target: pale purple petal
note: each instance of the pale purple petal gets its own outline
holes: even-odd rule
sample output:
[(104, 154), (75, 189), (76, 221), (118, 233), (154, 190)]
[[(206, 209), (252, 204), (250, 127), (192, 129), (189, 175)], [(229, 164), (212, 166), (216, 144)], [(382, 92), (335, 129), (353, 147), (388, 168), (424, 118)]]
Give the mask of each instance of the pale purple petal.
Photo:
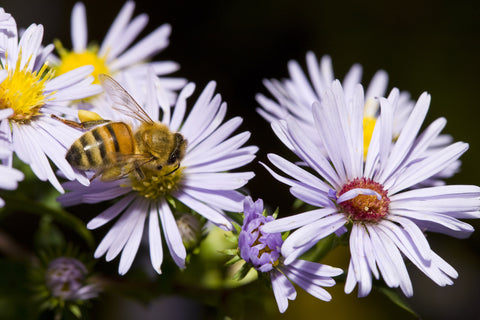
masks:
[(302, 213), (282, 218), (277, 219), (273, 221), (267, 223), (263, 226), (261, 228), (262, 231), (272, 233), (277, 232), (281, 232), (294, 229), (308, 225), (318, 220), (330, 215), (338, 213), (338, 209), (334, 208), (323, 208)]
[(296, 291), (294, 287), (286, 277), (281, 273), (277, 271), (270, 272), (271, 278), (272, 287), (277, 304), (280, 312), (284, 313), (288, 307), (288, 300), (294, 300), (296, 297)]

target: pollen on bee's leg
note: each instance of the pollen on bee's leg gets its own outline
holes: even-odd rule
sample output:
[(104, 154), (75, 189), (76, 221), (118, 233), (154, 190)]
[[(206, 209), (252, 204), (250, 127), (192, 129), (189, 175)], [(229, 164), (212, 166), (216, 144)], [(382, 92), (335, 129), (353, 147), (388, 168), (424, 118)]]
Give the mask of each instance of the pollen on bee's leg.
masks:
[(78, 113), (78, 117), (81, 122), (85, 122), (94, 121), (104, 120), (100, 115), (95, 112), (86, 110), (79, 110)]

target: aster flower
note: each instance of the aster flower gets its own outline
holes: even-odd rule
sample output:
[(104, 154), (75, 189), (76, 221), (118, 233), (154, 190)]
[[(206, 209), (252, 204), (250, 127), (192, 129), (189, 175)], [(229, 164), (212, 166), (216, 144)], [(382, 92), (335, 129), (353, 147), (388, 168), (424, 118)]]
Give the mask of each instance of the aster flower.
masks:
[(48, 249), (39, 253), (38, 257), (29, 269), (28, 285), (30, 290), (34, 294), (33, 299), (37, 302), (41, 312), (45, 311), (49, 316), (53, 313), (55, 319), (76, 317), (74, 318), (81, 318), (83, 310), (89, 306), (89, 300), (97, 297), (102, 289), (100, 282), (91, 273), (92, 265), (90, 260), (72, 246), (67, 246), (62, 248)]
[[(288, 63), (289, 78), (281, 81), (274, 79), (265, 79), (263, 83), (274, 99), (267, 98), (264, 94), (257, 94), (256, 98), (261, 107), (257, 109), (258, 113), (269, 122), (285, 119), (290, 116), (296, 119), (304, 128), (305, 134), (316, 135), (315, 121), (311, 115), (313, 102), (324, 103), (326, 90), (330, 88), (335, 78), (331, 58), (325, 54), (318, 63), (314, 52), (307, 52), (306, 58), (308, 77), (302, 70), (298, 62), (293, 60)], [(388, 75), (384, 70), (380, 70), (375, 73), (367, 87), (364, 98), (365, 104), (363, 110), (364, 148), (366, 152), (376, 121), (380, 114), (378, 97), (385, 96), (388, 83)], [(399, 95), (395, 111), (393, 109), (392, 140), (396, 140), (412, 111), (415, 104), (411, 99), (409, 93), (402, 91)], [(355, 89), (362, 79), (362, 66), (356, 63), (348, 71), (342, 82), (344, 95), (346, 103), (351, 103), (355, 96)], [(439, 185), (444, 184), (443, 179), (453, 176), (459, 169), (461, 161), (455, 161), (451, 165), (430, 178), (421, 183), (425, 185)], [(425, 156), (432, 154), (453, 141), (450, 135), (443, 134), (438, 136), (425, 151)], [(318, 145), (321, 150), (325, 156), (324, 146)]]
[[(254, 175), (252, 172), (228, 172), (252, 161), (257, 148), (253, 146), (241, 147), (248, 139), (251, 133), (243, 132), (229, 138), (242, 122), (242, 118), (236, 117), (222, 124), (226, 113), (226, 103), (222, 102), (219, 94), (214, 95), (215, 82), (210, 82), (199, 96), (190, 113), (186, 115), (187, 98), (193, 93), (195, 86), (191, 83), (184, 87), (180, 93), (172, 114), (166, 98), (162, 96), (155, 83), (158, 79), (151, 73), (148, 81), (146, 102), (143, 106), (146, 113), (153, 119), (159, 119), (159, 100), (163, 115), (161, 122), (167, 125), (171, 132), (180, 132), (189, 143), (180, 166), (166, 165), (160, 170), (142, 168), (144, 179), (133, 173), (114, 181), (103, 182), (99, 179), (94, 179), (88, 188), (77, 183), (66, 183), (65, 187), (71, 191), (58, 199), (65, 207), (81, 203), (94, 203), (119, 198), (116, 203), (86, 224), (89, 229), (95, 229), (119, 217), (99, 245), (95, 253), (96, 258), (106, 255), (106, 260), (111, 261), (122, 251), (119, 266), (119, 274), (125, 274), (130, 268), (138, 249), (145, 225), (148, 219), (148, 236), (152, 266), (159, 274), (163, 258), (161, 228), (173, 260), (181, 268), (185, 267), (186, 252), (171, 204), (177, 200), (223, 229), (232, 229), (232, 224), (223, 211), (240, 212), (242, 207), (243, 195), (235, 190), (245, 185)], [(140, 124), (132, 117), (131, 122), (134, 130)], [(131, 88), (125, 87), (135, 97), (135, 91), (143, 88)], [(124, 85), (131, 84), (135, 85), (136, 81), (123, 81)], [(119, 112), (113, 112), (112, 117), (119, 116)]]
[(341, 269), (332, 267), (318, 263), (298, 259), (294, 260), (288, 265), (283, 264), (283, 257), (280, 251), (283, 241), (281, 233), (265, 233), (261, 231), (260, 227), (269, 222), (274, 221), (274, 217), (262, 215), (264, 211), (263, 202), (260, 198), (255, 203), (250, 197), (246, 197), (244, 203), (244, 214), (245, 216), (239, 237), (238, 244), (241, 258), (254, 267), (259, 272), (264, 273), (270, 277), (275, 298), (280, 312), (285, 312), (288, 306), (288, 300), (294, 300), (296, 297), (296, 291), (291, 281), (299, 286), (315, 297), (322, 300), (327, 301), (331, 301), (331, 295), (322, 287), (330, 287), (335, 285), (335, 281), (330, 277), (340, 275), (344, 271)]
[(56, 42), (59, 57), (51, 56), (51, 60), (56, 67), (56, 73), (60, 74), (84, 65), (93, 65), (95, 68), (92, 74), (95, 78), (95, 83), (98, 83), (98, 75), (103, 73), (112, 75), (115, 79), (120, 72), (129, 72), (138, 81), (144, 82), (148, 69), (153, 69), (156, 75), (161, 76), (158, 85), (162, 87), (168, 95), (169, 101), (174, 102), (175, 96), (174, 91), (181, 89), (186, 83), (185, 79), (162, 77), (179, 69), (179, 65), (172, 61), (162, 61), (146, 62), (168, 46), (171, 29), (170, 24), (163, 24), (137, 43), (133, 45), (136, 38), (142, 31), (148, 23), (148, 17), (145, 13), (132, 18), (135, 7), (134, 1), (127, 1), (112, 24), (103, 41), (99, 47), (88, 42), (87, 18), (85, 5), (80, 2), (76, 3), (72, 11), (71, 20), (71, 37), (73, 47), (71, 51), (64, 48), (60, 42)]
[[(82, 99), (101, 92), (100, 86), (91, 84), (92, 78), (87, 77), (92, 70), (92, 66), (85, 66), (54, 78), (45, 61), (53, 46), (41, 47), (43, 35), (43, 26), (34, 24), (27, 28), (19, 40), (15, 20), (11, 16), (0, 25), (5, 27), (0, 33), (0, 110), (13, 110), (13, 114), (0, 121), (0, 131), (4, 141), (12, 145), (14, 151), (21, 160), (31, 166), (32, 170), (40, 180), (44, 181), (48, 180), (59, 191), (63, 193), (63, 189), (55, 176), (49, 162), (49, 158), (69, 180), (83, 178), (76, 174), (64, 158), (64, 153), (67, 147), (74, 141), (77, 131), (51, 118), (51, 114), (61, 114), (70, 112), (64, 106), (66, 102), (76, 99)], [(11, 157), (6, 161), (11, 162)]]
[[(442, 118), (436, 120), (419, 135), (420, 129), (430, 104), (430, 97), (426, 92), (420, 96), (395, 142), (391, 140), (394, 119), (393, 114), (399, 100), (399, 91), (394, 89), (388, 98), (380, 98), (380, 112), (365, 158), (363, 140), (363, 113), (365, 98), (362, 86), (357, 85), (350, 104), (339, 81), (335, 81), (330, 89), (326, 91), (323, 103), (313, 103), (313, 117), (317, 134), (309, 136), (297, 120), (291, 118), (274, 124), (279, 137), (284, 143), (289, 145), (308, 166), (309, 170), (300, 167), (275, 154), (270, 154), (269, 159), (275, 167), (284, 172), (288, 177), (283, 176), (266, 167), (275, 178), (291, 187), (290, 191), (296, 198), (319, 208), (271, 222), (262, 227), (264, 232), (278, 232), (296, 229), (285, 242), (281, 250), (286, 266), (313, 246), (321, 239), (333, 233), (342, 234), (348, 230), (351, 257), (344, 292), (351, 293), (357, 283), (359, 297), (368, 295), (372, 287), (372, 278), (382, 278), (390, 288), (400, 287), (406, 296), (413, 296), (413, 288), (403, 258), (407, 258), (439, 286), (451, 285), (458, 274), (453, 268), (432, 250), (423, 231), (438, 232), (461, 238), (466, 237), (474, 230), (472, 226), (457, 219), (480, 217), (480, 187), (467, 185), (453, 185), (430, 187), (408, 190), (413, 186), (434, 175), (458, 159), (468, 148), (467, 143), (459, 142), (449, 145), (426, 157), (424, 152), (436, 138), (447, 122)], [(314, 139), (320, 139), (327, 152), (326, 157), (316, 149)]]
[(45, 274), (45, 279), (46, 285), (52, 296), (65, 301), (80, 300), (86, 300), (94, 298), (98, 295), (99, 287), (95, 284), (86, 284), (85, 282), (88, 271), (85, 265), (80, 261), (74, 258), (68, 257), (60, 257), (51, 261), (48, 265)]

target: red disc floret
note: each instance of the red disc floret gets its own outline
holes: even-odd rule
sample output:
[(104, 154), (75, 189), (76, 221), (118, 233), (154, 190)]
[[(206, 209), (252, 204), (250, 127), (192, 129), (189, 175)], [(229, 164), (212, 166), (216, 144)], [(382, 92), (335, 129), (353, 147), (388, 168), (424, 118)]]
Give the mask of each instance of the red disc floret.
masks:
[(363, 177), (361, 178), (357, 178), (345, 184), (338, 194), (340, 196), (350, 190), (359, 188), (372, 190), (378, 193), (381, 197), (380, 199), (375, 195), (367, 195), (361, 194), (352, 199), (343, 202), (338, 205), (349, 218), (355, 221), (377, 221), (388, 214), (390, 201), (387, 195), (387, 190), (384, 189), (382, 185), (374, 181)]

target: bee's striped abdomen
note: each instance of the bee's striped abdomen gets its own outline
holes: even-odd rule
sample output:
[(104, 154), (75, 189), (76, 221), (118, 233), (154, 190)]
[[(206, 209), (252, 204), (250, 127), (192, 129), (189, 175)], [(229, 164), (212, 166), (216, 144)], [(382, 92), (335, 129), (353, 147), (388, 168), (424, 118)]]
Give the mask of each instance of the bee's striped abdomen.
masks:
[(134, 144), (132, 132), (130, 128), (126, 123), (119, 122), (109, 123), (103, 126), (97, 127), (85, 133), (72, 144), (66, 155), (66, 160), (74, 167), (83, 170), (95, 169), (114, 164), (118, 154), (130, 154), (134, 153)]

